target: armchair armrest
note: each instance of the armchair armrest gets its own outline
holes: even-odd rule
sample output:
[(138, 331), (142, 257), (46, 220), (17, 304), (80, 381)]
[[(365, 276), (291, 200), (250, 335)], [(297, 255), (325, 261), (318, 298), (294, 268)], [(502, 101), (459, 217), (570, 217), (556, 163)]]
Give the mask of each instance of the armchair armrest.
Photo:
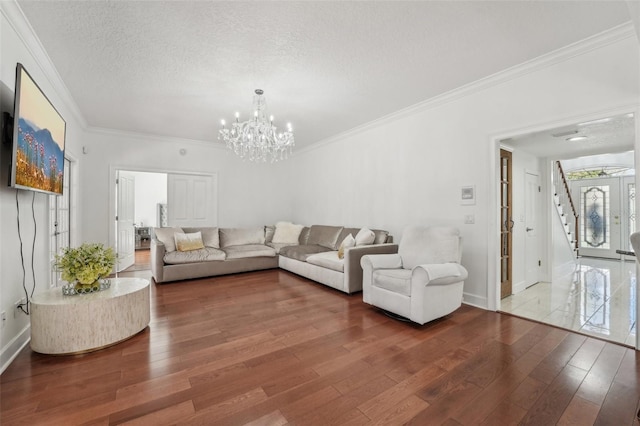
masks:
[[(402, 267), (402, 259), (398, 253), (391, 253), (387, 254), (367, 254), (361, 258), (360, 262), (362, 269), (362, 280), (363, 302), (371, 304), (371, 293), (373, 278), (373, 274), (376, 269), (396, 269)], [(393, 249), (397, 251), (397, 245), (393, 244)]]
[(402, 259), (399, 254), (395, 253), (390, 254), (368, 254), (362, 257), (360, 262), (363, 269), (366, 268), (370, 268), (371, 270), (382, 269), (396, 269), (402, 267)]
[(397, 253), (398, 249), (398, 244), (377, 244), (375, 245), (368, 245), (349, 248), (345, 249), (344, 254), (344, 269), (345, 289), (349, 294), (362, 290), (363, 276), (363, 270), (361, 266), (361, 260), (364, 256), (373, 255), (381, 255), (393, 253)]
[(412, 283), (416, 277), (416, 282), (425, 286), (446, 285), (464, 281), (468, 276), (468, 271), (462, 265), (455, 263), (444, 263), (442, 264), (429, 264), (419, 265), (414, 268), (412, 272)]
[(164, 281), (163, 276), (164, 268), (164, 257), (166, 250), (164, 244), (155, 238), (150, 241), (151, 261), (151, 267), (152, 275), (154, 279), (158, 284)]

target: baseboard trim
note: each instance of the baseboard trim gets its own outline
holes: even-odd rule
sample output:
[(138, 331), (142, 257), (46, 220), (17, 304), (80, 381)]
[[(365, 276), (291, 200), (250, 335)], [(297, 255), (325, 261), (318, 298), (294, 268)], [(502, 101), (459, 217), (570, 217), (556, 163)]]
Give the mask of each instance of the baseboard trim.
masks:
[(487, 310), (488, 308), (487, 301), (486, 297), (476, 295), (468, 293), (463, 293), (463, 302), (464, 304), (476, 307)]
[(5, 370), (12, 362), (17, 356), (24, 347), (29, 343), (30, 339), (30, 325), (27, 325), (24, 329), (7, 344), (2, 350), (0, 354), (0, 374), (2, 374)]

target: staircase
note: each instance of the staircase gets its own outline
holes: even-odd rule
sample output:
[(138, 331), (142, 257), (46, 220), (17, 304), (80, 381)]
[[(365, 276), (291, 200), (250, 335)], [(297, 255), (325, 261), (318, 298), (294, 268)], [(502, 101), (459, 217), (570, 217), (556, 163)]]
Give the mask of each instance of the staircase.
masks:
[(554, 198), (554, 204), (561, 219), (567, 240), (571, 247), (575, 257), (577, 258), (579, 254), (579, 217), (577, 208), (572, 199), (568, 183), (561, 165), (560, 161), (555, 161), (555, 166), (553, 172)]

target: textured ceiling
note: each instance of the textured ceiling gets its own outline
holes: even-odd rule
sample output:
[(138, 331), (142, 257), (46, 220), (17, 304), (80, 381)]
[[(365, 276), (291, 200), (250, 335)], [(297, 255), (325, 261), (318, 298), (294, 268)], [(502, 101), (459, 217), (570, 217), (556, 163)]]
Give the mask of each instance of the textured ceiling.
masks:
[(332, 2), (88, 1), (47, 1), (19, 0), (18, 2), (90, 126), (215, 142), (221, 117), (231, 121), (234, 112), (250, 115), (253, 90), (263, 88), (270, 111), (282, 126), (286, 120), (293, 123), (297, 146), (306, 146), (577, 41), (630, 20), (627, 3), (614, 1), (595, 2), (567, 1)]
[[(608, 117), (604, 117), (586, 122), (569, 125), (531, 133), (508, 139), (504, 141), (507, 146), (525, 151), (539, 157), (548, 157), (552, 159), (566, 159), (576, 157), (587, 153), (592, 154), (615, 153), (633, 150), (635, 141), (635, 121), (632, 113)], [(576, 137), (586, 137), (579, 140), (568, 140)]]

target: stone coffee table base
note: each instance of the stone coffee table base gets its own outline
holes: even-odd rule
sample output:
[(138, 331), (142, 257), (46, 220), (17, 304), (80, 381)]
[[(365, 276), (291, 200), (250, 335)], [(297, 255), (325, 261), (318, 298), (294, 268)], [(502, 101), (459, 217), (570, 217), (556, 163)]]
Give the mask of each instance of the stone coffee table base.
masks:
[(141, 278), (112, 278), (110, 289), (94, 293), (70, 296), (63, 296), (60, 288), (51, 289), (35, 295), (31, 303), (31, 349), (39, 353), (61, 355), (74, 354), (92, 351), (116, 344), (133, 336), (147, 327), (150, 320), (150, 302), (149, 281)]

